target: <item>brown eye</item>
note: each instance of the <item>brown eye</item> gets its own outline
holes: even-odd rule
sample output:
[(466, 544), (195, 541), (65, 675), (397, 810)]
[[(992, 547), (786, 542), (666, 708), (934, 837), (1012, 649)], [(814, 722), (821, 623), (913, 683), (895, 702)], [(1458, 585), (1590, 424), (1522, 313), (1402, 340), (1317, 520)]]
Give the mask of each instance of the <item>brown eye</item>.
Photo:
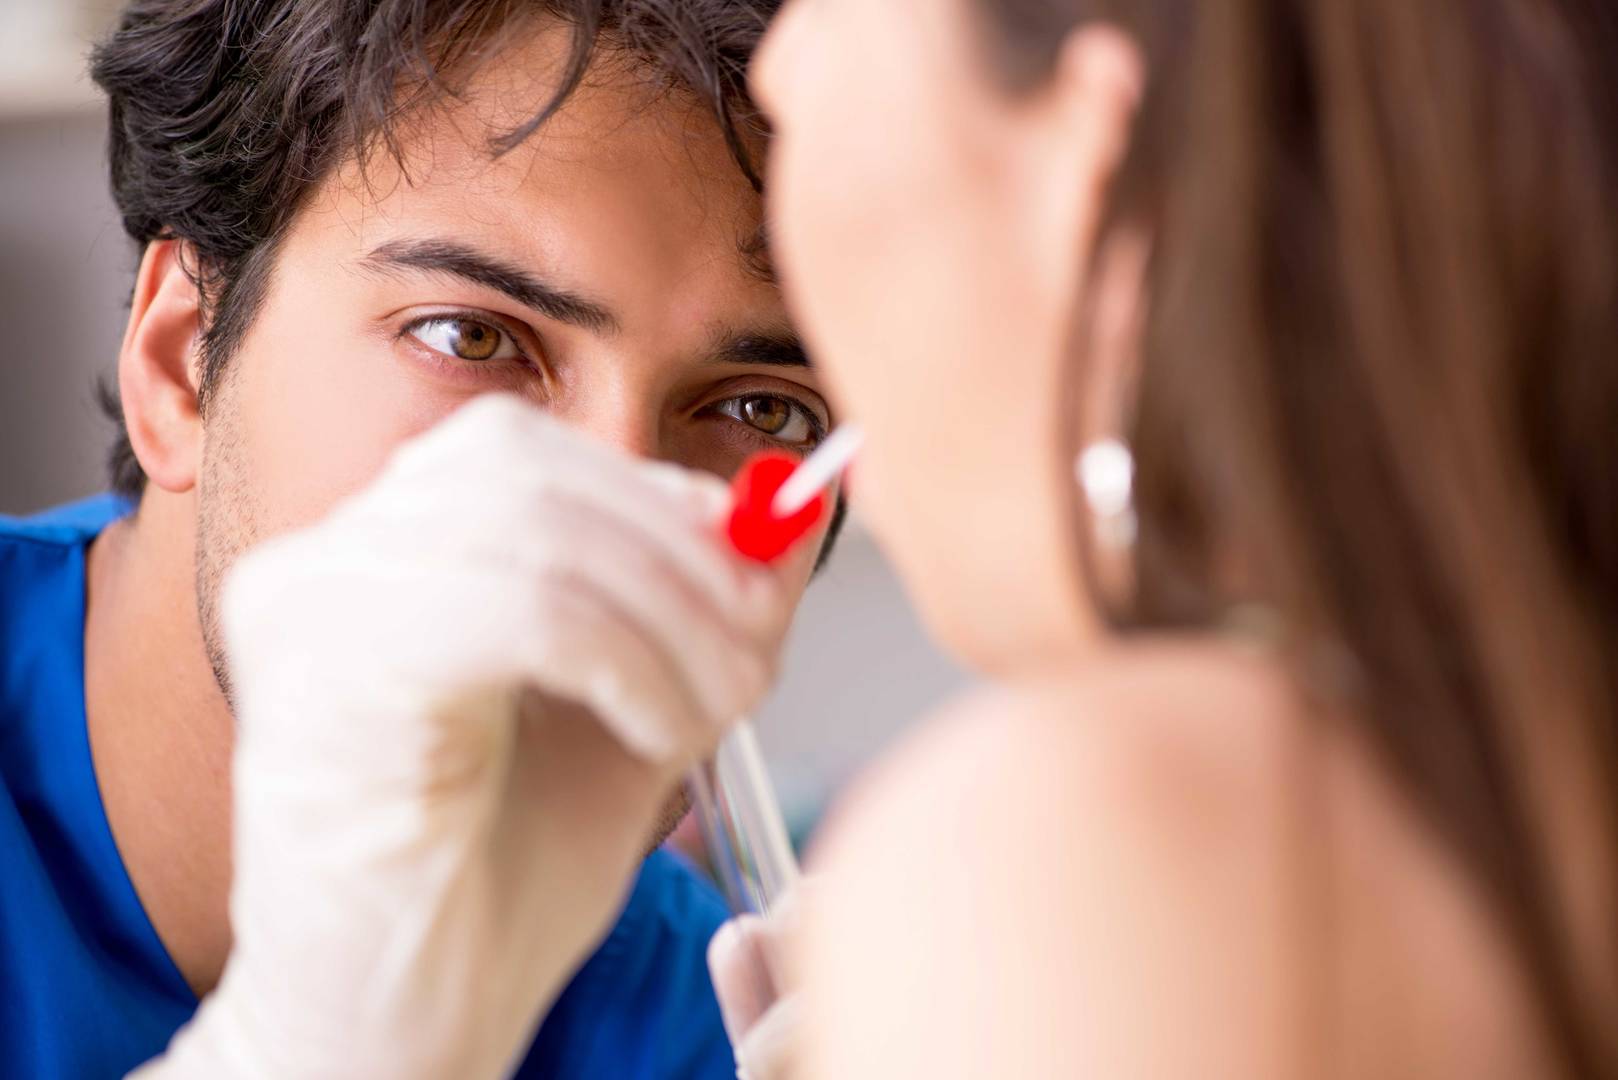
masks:
[(795, 447), (805, 447), (815, 443), (822, 434), (822, 423), (806, 406), (788, 398), (767, 394), (755, 394), (726, 400), (716, 405), (715, 410), (784, 445)]
[(498, 349), (501, 337), (501, 332), (487, 325), (467, 320), (456, 320), (453, 324), (453, 347), (455, 354), (464, 359), (476, 361), (486, 360), (493, 356)]
[(779, 435), (787, 426), (793, 418), (793, 407), (783, 399), (772, 397), (751, 397), (744, 400), (742, 404), (743, 419), (748, 423), (766, 434)]
[(477, 363), (500, 359), (513, 359), (522, 355), (508, 333), (491, 323), (463, 317), (440, 317), (424, 320), (409, 329), (410, 334), (422, 343), (438, 352), (451, 355), (461, 360)]

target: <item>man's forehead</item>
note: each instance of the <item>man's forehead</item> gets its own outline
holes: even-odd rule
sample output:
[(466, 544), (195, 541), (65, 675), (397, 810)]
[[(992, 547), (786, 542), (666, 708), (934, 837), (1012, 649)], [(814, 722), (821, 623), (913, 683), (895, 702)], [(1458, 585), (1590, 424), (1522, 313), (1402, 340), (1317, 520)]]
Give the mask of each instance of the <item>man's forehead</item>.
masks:
[(384, 191), (399, 183), (420, 187), (454, 187), (485, 196), (512, 193), (527, 181), (561, 191), (569, 184), (587, 186), (625, 174), (649, 175), (667, 185), (700, 188), (704, 201), (757, 211), (758, 196), (736, 162), (712, 108), (655, 78), (644, 65), (608, 46), (601, 46), (581, 82), (536, 132), (509, 148), (501, 141), (550, 104), (563, 77), (572, 32), (549, 18), (512, 37), (474, 69), (446, 75), (448, 93), (424, 95), (425, 103), (402, 115), (392, 128), (393, 139), (377, 142), (338, 171), (342, 186), (352, 188), (357, 180)]
[(649, 84), (642, 70), (607, 53), (591, 67), (582, 85), (536, 133), (501, 153), (493, 144), (547, 102), (555, 91), (557, 54), (566, 47), (566, 35), (552, 26), (517, 40), (474, 73), (463, 85), (399, 125), (395, 153), (380, 145), (340, 168), (311, 200), (310, 212), (342, 221), (354, 247), (370, 247), (404, 231), (419, 236), (425, 226), (494, 234), (550, 263), (579, 256), (581, 244), (615, 260), (733, 260), (739, 272), (770, 283), (761, 240), (762, 203), (738, 166), (713, 114), (687, 95)]

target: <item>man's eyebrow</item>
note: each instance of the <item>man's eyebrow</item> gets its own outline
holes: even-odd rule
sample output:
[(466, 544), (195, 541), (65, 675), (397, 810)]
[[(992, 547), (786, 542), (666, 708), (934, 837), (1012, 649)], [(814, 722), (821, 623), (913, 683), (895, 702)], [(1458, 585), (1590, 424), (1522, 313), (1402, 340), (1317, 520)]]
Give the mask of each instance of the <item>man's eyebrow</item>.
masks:
[(733, 335), (720, 340), (711, 354), (714, 362), (732, 364), (808, 368), (813, 366), (803, 345), (794, 334), (766, 334)]
[(395, 239), (379, 245), (365, 256), (363, 262), (369, 268), (385, 272), (408, 269), (452, 276), (502, 293), (518, 303), (556, 321), (580, 327), (598, 334), (611, 334), (620, 327), (616, 316), (604, 305), (547, 283), (528, 271), (464, 244), (441, 239)]

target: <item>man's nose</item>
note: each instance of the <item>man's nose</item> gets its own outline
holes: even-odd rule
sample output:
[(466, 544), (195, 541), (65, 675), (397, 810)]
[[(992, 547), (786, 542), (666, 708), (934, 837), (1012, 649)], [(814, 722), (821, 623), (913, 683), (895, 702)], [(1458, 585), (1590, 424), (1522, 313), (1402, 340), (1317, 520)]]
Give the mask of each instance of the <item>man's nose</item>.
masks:
[(566, 402), (557, 402), (551, 409), (553, 416), (584, 434), (632, 456), (653, 459), (663, 458), (661, 443), (661, 402), (649, 389), (632, 385), (589, 387)]

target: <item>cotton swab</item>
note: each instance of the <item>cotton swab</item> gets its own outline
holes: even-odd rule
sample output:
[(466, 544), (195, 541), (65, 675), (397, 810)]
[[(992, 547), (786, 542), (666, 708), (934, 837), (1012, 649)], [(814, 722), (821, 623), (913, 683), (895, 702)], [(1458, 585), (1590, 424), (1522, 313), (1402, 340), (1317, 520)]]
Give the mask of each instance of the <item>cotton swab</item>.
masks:
[(801, 461), (782, 452), (755, 455), (737, 475), (732, 485), (733, 505), (725, 530), (735, 551), (758, 562), (773, 562), (794, 548), (822, 519), (828, 507), (824, 492), (849, 465), (861, 442), (859, 430), (847, 427), (838, 429), (809, 457)]
[(771, 509), (777, 517), (786, 518), (796, 514), (841, 476), (852, 462), (864, 441), (864, 431), (855, 424), (844, 424), (831, 433), (812, 454), (800, 464), (776, 494)]

